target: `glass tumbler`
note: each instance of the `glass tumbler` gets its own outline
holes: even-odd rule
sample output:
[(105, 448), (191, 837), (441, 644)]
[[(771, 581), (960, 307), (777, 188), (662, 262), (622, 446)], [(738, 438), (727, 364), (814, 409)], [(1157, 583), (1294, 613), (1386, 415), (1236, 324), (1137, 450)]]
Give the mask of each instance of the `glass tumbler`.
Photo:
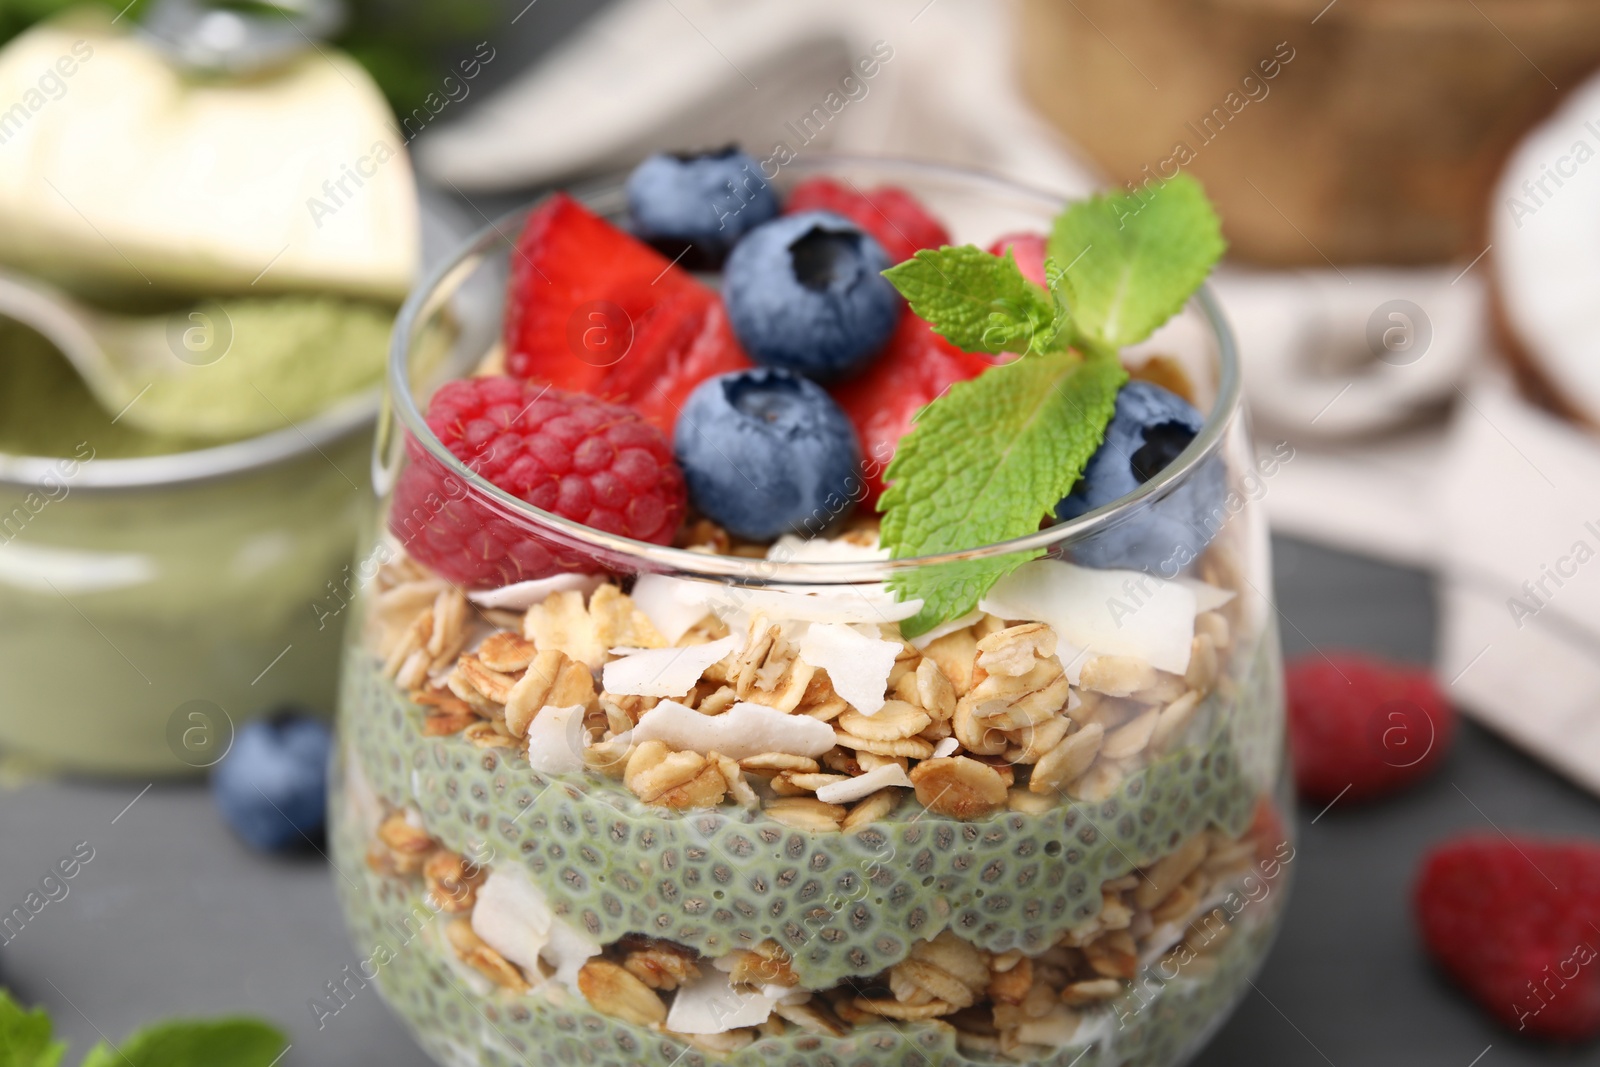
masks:
[[(1185, 1061), (1226, 1017), (1269, 949), (1295, 858), (1285, 797), (1283, 701), (1261, 489), (1279, 461), (1253, 453), (1230, 335), (1208, 293), (1125, 358), (1179, 368), (1206, 424), (1178, 459), (1123, 500), (1020, 539), (939, 557), (884, 561), (859, 523), (827, 544), (781, 541), (760, 557), (646, 544), (581, 526), (511, 498), (456, 461), (421, 417), (439, 380), (413, 360), (414, 339), (470, 299), (483, 329), (463, 335), (449, 363), (457, 375), (494, 362), (500, 293), (524, 210), (485, 229), (406, 303), (396, 333), (375, 465), (375, 505), (355, 571), (362, 580), (345, 653), (331, 816), (332, 861), (360, 961), (316, 1003), (331, 1014), (359, 984), (372, 982), (440, 1064), (746, 1065), (1000, 1063), (1171, 1065)], [(1047, 228), (1060, 199), (979, 173), (885, 160), (811, 157), (783, 167), (777, 185), (818, 174), (905, 187), (948, 223), (958, 243)], [(495, 590), (459, 588), (407, 552), (441, 523), (483, 531), (482, 545), (521, 544), (562, 572)], [(896, 575), (1005, 559), (1018, 565), (969, 616), (906, 641), (899, 626), (915, 609), (886, 591)], [(624, 218), (619, 185), (574, 194), (600, 215)], [(422, 469), (436, 490), (395, 509), (396, 486)]]

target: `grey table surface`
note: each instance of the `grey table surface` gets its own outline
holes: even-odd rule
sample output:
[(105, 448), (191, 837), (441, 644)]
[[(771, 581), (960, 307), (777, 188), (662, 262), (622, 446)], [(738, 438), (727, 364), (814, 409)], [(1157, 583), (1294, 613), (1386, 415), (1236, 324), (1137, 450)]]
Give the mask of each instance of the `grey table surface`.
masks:
[[(254, 856), (230, 837), (201, 786), (94, 783), (38, 781), (0, 791), (0, 903), (9, 911), (76, 842), (88, 841), (96, 851), (64, 899), (49, 905), (0, 951), (0, 983), (50, 1010), (79, 1057), (102, 1033), (114, 1039), (154, 1017), (248, 1011), (275, 1020), (291, 1034), (293, 1046), (282, 1067), (365, 1065), (425, 1067), (430, 1063), (370, 987), (320, 1027), (307, 1001), (357, 955), (345, 936), (335, 901), (333, 871), (317, 858), (288, 861)], [(1285, 928), (1254, 989), (1197, 1062), (1210, 1067), (1233, 1064), (1483, 1067), (1600, 1062), (1600, 1048), (1561, 1049), (1525, 1042), (1491, 1024), (1434, 973), (1418, 946), (1409, 917), (1408, 896), (1418, 857), (1429, 844), (1463, 829), (1591, 834), (1600, 826), (1600, 804), (1478, 728), (1466, 727), (1440, 773), (1419, 788), (1381, 805), (1301, 811), (1301, 841)], [(1429, 577), (1280, 537), (1276, 542), (1276, 580), (1288, 653), (1345, 646), (1426, 662), (1435, 636)]]

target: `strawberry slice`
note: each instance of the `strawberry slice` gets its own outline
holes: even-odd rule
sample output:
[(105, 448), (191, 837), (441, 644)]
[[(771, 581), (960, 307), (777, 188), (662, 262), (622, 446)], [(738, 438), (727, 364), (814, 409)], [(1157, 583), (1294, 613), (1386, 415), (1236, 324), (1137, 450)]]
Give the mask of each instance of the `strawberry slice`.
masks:
[(1018, 232), (1005, 235), (995, 240), (987, 250), (992, 254), (1000, 256), (1009, 248), (1023, 276), (1041, 287), (1048, 289), (1044, 266), (1046, 251), (1046, 238), (1040, 234), (1025, 232)]
[(948, 231), (915, 197), (901, 187), (885, 185), (864, 192), (824, 176), (802, 181), (791, 190), (784, 206), (785, 215), (812, 210), (827, 210), (843, 215), (878, 240), (894, 263), (907, 259), (918, 249), (943, 247), (952, 241)]
[(880, 357), (862, 374), (835, 387), (832, 394), (856, 427), (861, 444), (868, 493), (863, 503), (873, 507), (883, 489), (883, 474), (900, 438), (911, 429), (913, 416), (924, 406), (944, 393), (951, 384), (973, 378), (995, 364), (983, 356), (963, 351), (933, 331), (927, 322), (907, 311)]
[(670, 437), (680, 402), (706, 376), (751, 366), (734, 339), (717, 295), (646, 245), (597, 216), (565, 194), (556, 193), (530, 214), (514, 255), (505, 318), (506, 369), (510, 375), (632, 406)]

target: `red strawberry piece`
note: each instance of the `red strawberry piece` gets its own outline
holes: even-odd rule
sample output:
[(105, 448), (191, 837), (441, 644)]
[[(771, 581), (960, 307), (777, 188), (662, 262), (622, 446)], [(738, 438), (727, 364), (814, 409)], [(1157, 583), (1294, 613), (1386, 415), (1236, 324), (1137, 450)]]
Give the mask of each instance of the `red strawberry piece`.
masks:
[(1329, 803), (1342, 795), (1344, 800), (1361, 800), (1389, 794), (1429, 775), (1446, 756), (1454, 730), (1454, 713), (1429, 671), (1347, 652), (1328, 656), (1313, 653), (1291, 664), (1287, 672), (1289, 729), (1296, 780), (1300, 795), (1311, 802)]
[(654, 250), (599, 217), (568, 196), (557, 193), (530, 214), (514, 255), (505, 318), (506, 369), (514, 376), (636, 407), (670, 438), (676, 413), (671, 400), (687, 395), (704, 377), (751, 366), (734, 339), (715, 294)]
[(856, 428), (861, 445), (868, 492), (863, 504), (873, 507), (883, 488), (883, 473), (900, 438), (911, 429), (913, 416), (928, 403), (942, 395), (951, 384), (973, 378), (994, 364), (987, 358), (961, 350), (934, 332), (927, 322), (907, 311), (882, 353), (865, 372), (833, 388), (833, 395)]
[(1435, 848), (1425, 859), (1413, 898), (1416, 916), (1426, 947), (1442, 968), (1492, 1016), (1518, 1032), (1563, 1041), (1582, 1041), (1600, 1036), (1600, 844), (1584, 841), (1513, 840), (1499, 835), (1462, 838)]
[(827, 210), (843, 215), (879, 241), (894, 263), (907, 259), (918, 249), (937, 248), (950, 244), (951, 238), (944, 226), (910, 193), (898, 186), (884, 185), (865, 191), (827, 177), (814, 177), (797, 184), (790, 193), (784, 207), (784, 214), (813, 210)]
[[(429, 428), (457, 459), (496, 486), (534, 506), (609, 533), (660, 544), (670, 543), (686, 510), (686, 486), (663, 434), (635, 411), (591, 397), (500, 376), (451, 381), (434, 393), (426, 415)], [(388, 525), (413, 557), (451, 580), (470, 587), (491, 588), (571, 570), (600, 570), (602, 564), (492, 510), (480, 495), (412, 440), (407, 447), (411, 460), (396, 489)]]
[(1044, 266), (1046, 251), (1046, 239), (1043, 235), (1026, 232), (1006, 234), (993, 242), (988, 250), (992, 255), (1003, 255), (1009, 248), (1023, 276), (1043, 288), (1048, 288)]

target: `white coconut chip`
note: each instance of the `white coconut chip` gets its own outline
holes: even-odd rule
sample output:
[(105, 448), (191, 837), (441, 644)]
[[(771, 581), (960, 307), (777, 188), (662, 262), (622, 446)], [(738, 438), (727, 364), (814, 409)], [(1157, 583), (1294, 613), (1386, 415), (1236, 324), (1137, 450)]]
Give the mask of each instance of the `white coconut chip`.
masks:
[(1056, 1004), (1045, 1016), (1035, 1019), (1028, 1019), (1017, 1026), (1014, 1031), (1015, 1039), (1022, 1044), (1058, 1048), (1072, 1042), (1080, 1028), (1080, 1015), (1070, 1009)]
[(958, 618), (938, 625), (922, 634), (909, 639), (912, 646), (920, 651), (925, 649), (933, 642), (947, 635), (968, 627), (980, 621), (983, 615), (982, 610), (975, 610)]
[(533, 979), (540, 973), (538, 965), (541, 956), (554, 969), (556, 979), (577, 993), (577, 974), (584, 962), (600, 953), (600, 947), (554, 914), (543, 894), (522, 870), (513, 865), (493, 869), (478, 890), (471, 920), (472, 929), (489, 947), (520, 967)]
[(678, 988), (665, 1023), (666, 1029), (681, 1034), (706, 1035), (723, 1033), (737, 1028), (759, 1026), (766, 1022), (779, 998), (771, 995), (764, 989), (760, 991), (747, 991), (733, 987), (727, 974), (711, 968), (694, 980)]
[(1181, 584), (1192, 590), (1196, 597), (1196, 614), (1214, 610), (1232, 601), (1237, 595), (1234, 591), (1225, 589), (1194, 578), (1183, 577), (1176, 580)]
[(1136, 570), (1093, 569), (1051, 559), (1027, 563), (1000, 580), (980, 604), (981, 609), (1004, 619), (1039, 621), (1052, 625), (1060, 639), (1092, 655), (1127, 655), (1144, 659), (1158, 669), (1181, 675), (1188, 669), (1197, 601), (1195, 591), (1176, 581), (1166, 581)]
[(548, 776), (557, 776), (582, 772), (585, 767), (582, 758), (583, 733), (582, 720), (584, 709), (580, 704), (566, 707), (544, 706), (527, 727), (527, 753), (530, 766), (536, 773)]
[(669, 644), (674, 644), (691, 628), (711, 613), (710, 600), (720, 591), (717, 585), (654, 574), (643, 574), (638, 577), (630, 594), (635, 607), (642, 611)]
[(960, 740), (952, 736), (942, 739), (936, 743), (931, 758), (942, 758), (951, 756), (960, 748)]
[(543, 578), (524, 581), (496, 589), (467, 593), (468, 599), (479, 606), (487, 608), (523, 611), (543, 601), (554, 593), (579, 589), (586, 597), (604, 581), (603, 576), (566, 573)]
[(613, 694), (663, 697), (680, 696), (689, 692), (708, 668), (739, 648), (741, 643), (737, 636), (730, 636), (706, 644), (630, 651), (603, 665), (602, 676), (605, 691)]
[(820, 593), (802, 592), (797, 589), (763, 588), (732, 588), (722, 603), (712, 603), (712, 610), (725, 619), (737, 613), (749, 615), (764, 614), (770, 618), (804, 622), (837, 623), (885, 623), (898, 622), (913, 616), (921, 609), (922, 599), (896, 601), (882, 583), (859, 586), (833, 586)]
[(736, 760), (764, 753), (775, 752), (815, 758), (829, 751), (835, 745), (835, 732), (831, 725), (808, 716), (787, 714), (759, 704), (738, 702), (719, 715), (706, 715), (675, 701), (663, 700), (643, 715), (631, 733), (634, 743), (660, 739), (676, 750), (690, 750), (704, 754), (713, 751)]
[(867, 562), (884, 561), (890, 558), (889, 551), (876, 545), (864, 546), (850, 541), (822, 538), (806, 539), (790, 534), (781, 537), (769, 548), (766, 559), (776, 562)]
[(825, 803), (838, 804), (852, 803), (886, 787), (912, 788), (913, 784), (899, 763), (888, 763), (844, 781), (825, 785), (816, 790), (816, 797)]
[(850, 626), (836, 623), (813, 623), (799, 642), (799, 656), (807, 665), (826, 670), (836, 693), (863, 715), (872, 716), (882, 709), (886, 701), (888, 679), (901, 648), (901, 644), (865, 635)]

